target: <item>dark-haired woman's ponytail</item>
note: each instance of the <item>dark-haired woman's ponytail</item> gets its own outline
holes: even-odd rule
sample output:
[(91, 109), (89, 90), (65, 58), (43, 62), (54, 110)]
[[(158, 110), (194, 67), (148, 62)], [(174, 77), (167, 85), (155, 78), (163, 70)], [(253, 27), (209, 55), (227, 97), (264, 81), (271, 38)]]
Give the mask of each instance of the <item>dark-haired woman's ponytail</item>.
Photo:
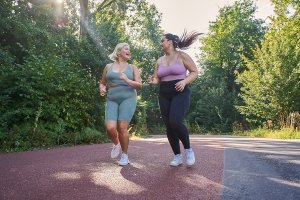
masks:
[[(197, 40), (198, 36), (202, 35), (202, 33), (199, 33), (195, 31), (193, 31), (189, 33), (188, 34), (186, 30), (184, 30), (184, 32), (182, 36), (181, 36), (179, 40), (177, 40), (177, 44), (176, 46), (180, 49), (184, 50), (189, 48), (191, 44), (192, 44)], [(175, 45), (174, 47), (176, 48)]]

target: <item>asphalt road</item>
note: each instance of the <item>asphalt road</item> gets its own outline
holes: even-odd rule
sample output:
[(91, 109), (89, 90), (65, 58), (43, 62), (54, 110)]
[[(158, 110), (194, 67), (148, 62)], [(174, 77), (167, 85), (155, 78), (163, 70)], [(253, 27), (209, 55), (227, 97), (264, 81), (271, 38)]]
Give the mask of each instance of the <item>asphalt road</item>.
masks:
[(223, 181), (222, 200), (289, 200), (300, 200), (300, 141), (273, 140), (269, 139), (225, 137), (218, 139), (220, 139), (225, 148), (224, 155), (224, 174)]
[(165, 136), (157, 136), (145, 139), (135, 139), (130, 141), (129, 153), (130, 165), (123, 167), (118, 166), (115, 160), (110, 159), (111, 144), (101, 144), (59, 148), (44, 150), (14, 153), (0, 153), (0, 200), (62, 200), (127, 199), (174, 199), (227, 200), (264, 200), (295, 200), (300, 199), (300, 141), (290, 141), (224, 136), (197, 136), (191, 135), (191, 143), (196, 155), (196, 163), (191, 169), (186, 166), (172, 167), (168, 165), (172, 155), (171, 150)]

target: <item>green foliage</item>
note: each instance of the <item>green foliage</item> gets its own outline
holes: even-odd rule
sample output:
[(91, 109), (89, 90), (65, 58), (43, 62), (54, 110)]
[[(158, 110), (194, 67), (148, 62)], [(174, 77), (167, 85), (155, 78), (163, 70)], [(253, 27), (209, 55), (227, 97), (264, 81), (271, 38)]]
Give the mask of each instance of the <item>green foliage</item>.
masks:
[(216, 20), (210, 24), (209, 31), (206, 37), (200, 39), (203, 44), (201, 48), (200, 62), (201, 66), (204, 70), (204, 74), (192, 86), (193, 97), (194, 101), (191, 107), (193, 111), (188, 116), (189, 121), (193, 118), (199, 125), (203, 126), (204, 131), (221, 132), (228, 132), (232, 131), (232, 124), (237, 121), (244, 122), (243, 117), (237, 111), (235, 106), (243, 104), (241, 100), (238, 96), (240, 88), (236, 81), (237, 79), (236, 74), (245, 70), (245, 63), (241, 57), (242, 55), (252, 60), (252, 48), (259, 44), (264, 32), (262, 21), (254, 18), (254, 14), (256, 9), (251, 0), (243, 0), (237, 1), (231, 6), (226, 6), (220, 9), (219, 14)]
[(146, 113), (147, 116), (146, 121), (149, 132), (154, 133), (165, 133), (164, 129), (159, 128), (165, 125), (164, 124), (161, 115), (158, 103), (158, 97), (157, 99), (158, 93), (158, 87), (145, 84), (140, 92), (141, 99), (146, 102), (147, 102)]
[(294, 130), (287, 128), (283, 128), (285, 129), (277, 130), (260, 129), (250, 130), (252, 131), (238, 132), (233, 134), (236, 135), (241, 136), (258, 137), (266, 138), (279, 139), (300, 139), (300, 131), (292, 131)]
[[(91, 0), (85, 10), (79, 11), (80, 6), (79, 1), (66, 0), (63, 4), (52, 3), (48, 1), (14, 1), (2, 0), (0, 5), (0, 145), (2, 150), (11, 151), (49, 147), (55, 145), (69, 145), (105, 142), (107, 138), (104, 128), (104, 98), (99, 97), (97, 84), (105, 64), (111, 62), (107, 56), (120, 41), (130, 43), (132, 57), (130, 62), (134, 64), (140, 69), (143, 82), (153, 73), (156, 59), (163, 54), (158, 49), (162, 32), (160, 25), (161, 15), (156, 8), (145, 0), (103, 1), (95, 3)], [(276, 124), (283, 125), (288, 113), (298, 111), (300, 107), (299, 24), (299, 0), (272, 0), (275, 6), (276, 17), (274, 17), (262, 44), (260, 42), (265, 31), (261, 21), (254, 18), (256, 8), (251, 0), (239, 0), (231, 6), (226, 6), (220, 9), (218, 18), (210, 24), (208, 35), (202, 39), (201, 56), (200, 63), (205, 72), (191, 86), (192, 92), (191, 109), (186, 118), (189, 129), (194, 133), (217, 133), (235, 131), (240, 132), (254, 125), (262, 125), (265, 120), (269, 118)], [(165, 128), (162, 122), (157, 100), (158, 88), (146, 84), (138, 93), (139, 97), (136, 112), (131, 124), (130, 134), (143, 136), (149, 133), (165, 133)], [(296, 133), (284, 130), (281, 137), (299, 138)], [(84, 20), (80, 17), (78, 13), (84, 14)]]
[[(263, 123), (266, 119), (271, 119), (282, 127), (284, 127), (286, 118), (290, 112), (299, 111), (300, 105), (300, 51), (299, 44), (300, 38), (299, 34), (300, 28), (299, 4), (287, 3), (290, 1), (280, 2), (275, 2), (277, 17), (274, 18), (271, 26), (266, 34), (262, 47), (257, 47), (254, 51), (254, 59), (252, 60), (245, 58), (247, 65), (247, 70), (239, 75), (239, 80), (242, 85), (242, 91), (241, 96), (245, 102), (245, 105), (238, 107), (242, 114), (246, 115), (249, 121)], [(291, 17), (287, 11), (288, 7), (294, 5), (295, 10), (294, 13)]]
[[(102, 142), (107, 140), (104, 128), (104, 99), (99, 97), (97, 84), (105, 64), (110, 62), (107, 55), (112, 52), (116, 44), (120, 42), (127, 42), (131, 44), (132, 54), (132, 61), (137, 67), (143, 68), (142, 75), (147, 76), (151, 71), (152, 63), (147, 61), (157, 55), (156, 46), (159, 42), (160, 26), (159, 28), (160, 16), (155, 9), (143, 0), (107, 1), (93, 5), (91, 1), (87, 11), (88, 15), (83, 25), (78, 14), (79, 2), (67, 0), (63, 4), (51, 3), (47, 1), (6, 1), (1, 1), (0, 12), (0, 24), (1, 28), (0, 35), (0, 113), (0, 145), (2, 150), (9, 151), (61, 145)], [(137, 108), (137, 114), (132, 124), (137, 134), (144, 134), (147, 130), (145, 123), (147, 119), (148, 105), (142, 97)], [(140, 31), (141, 35), (136, 39), (132, 34), (136, 31)], [(136, 26), (130, 26), (126, 23), (133, 19)], [(151, 33), (146, 30), (150, 27), (154, 29)], [(129, 8), (135, 8), (137, 12), (131, 12)], [(141, 44), (149, 44), (149, 48)]]
[[(91, 109), (91, 100), (87, 100), (92, 97), (95, 90), (91, 90), (87, 88), (95, 88), (93, 82), (89, 81), (84, 77), (79, 77), (80, 73), (75, 65), (64, 59), (54, 56), (50, 57), (38, 56), (32, 56), (26, 61), (24, 65), (18, 65), (14, 67), (15, 76), (15, 80), (10, 79), (10, 83), (5, 82), (1, 85), (4, 87), (1, 91), (2, 95), (8, 97), (8, 102), (14, 102), (11, 104), (7, 104), (5, 109), (10, 111), (1, 116), (7, 122), (18, 123), (24, 119), (33, 120), (36, 112), (39, 108), (42, 110), (42, 115), (38, 118), (42, 119), (46, 117), (48, 121), (56, 121), (60, 118), (62, 118), (66, 121), (67, 126), (76, 130), (84, 120), (87, 125), (93, 121), (89, 117), (85, 116), (87, 111)], [(86, 112), (79, 112), (75, 109), (81, 109)]]
[(135, 136), (144, 136), (148, 135), (147, 118), (147, 111), (146, 113), (147, 107), (147, 102), (142, 100), (140, 96), (138, 96), (138, 98), (137, 107), (133, 118), (131, 122), (133, 125), (131, 126), (130, 133)]
[(187, 117), (189, 122), (192, 123), (199, 124), (202, 128), (203, 132), (227, 132), (231, 131), (231, 125), (229, 122), (229, 117), (233, 118), (230, 113), (231, 101), (231, 95), (228, 91), (222, 78), (216, 79), (212, 78), (212, 76), (207, 73), (199, 77), (196, 83), (192, 85), (191, 90), (192, 88), (194, 99), (198, 99), (191, 106), (190, 112)]
[[(1, 99), (1, 113), (0, 122), (2, 125), (3, 134), (10, 134), (12, 126), (22, 126), (31, 127), (24, 136), (24, 141), (30, 140), (34, 143), (34, 140), (38, 140), (44, 138), (57, 138), (57, 144), (60, 144), (60, 136), (65, 132), (80, 132), (83, 127), (93, 127), (95, 123), (94, 108), (95, 108), (94, 101), (96, 90), (94, 82), (83, 74), (78, 68), (75, 63), (70, 62), (70, 61), (53, 55), (48, 57), (34, 55), (25, 61), (24, 65), (18, 65), (11, 67), (5, 67), (1, 68), (2, 75), (11, 70), (13, 73), (6, 73), (1, 80), (1, 97), (6, 97)], [(33, 143), (32, 146), (37, 146)], [(50, 135), (49, 137), (44, 135)]]
[(200, 126), (197, 122), (191, 123), (190, 124), (187, 120), (186, 124), (188, 129), (191, 135), (192, 134), (205, 134), (208, 132), (204, 131), (203, 126)]
[(98, 131), (98, 130), (90, 128), (86, 128), (81, 132), (79, 141), (82, 143), (88, 144), (89, 143), (95, 143), (93, 144), (107, 142), (108, 140), (106, 133)]
[(150, 134), (157, 135), (166, 134), (166, 128), (164, 124), (159, 124), (158, 122), (157, 124), (151, 123), (154, 124), (150, 127), (148, 127), (148, 129), (150, 133)]

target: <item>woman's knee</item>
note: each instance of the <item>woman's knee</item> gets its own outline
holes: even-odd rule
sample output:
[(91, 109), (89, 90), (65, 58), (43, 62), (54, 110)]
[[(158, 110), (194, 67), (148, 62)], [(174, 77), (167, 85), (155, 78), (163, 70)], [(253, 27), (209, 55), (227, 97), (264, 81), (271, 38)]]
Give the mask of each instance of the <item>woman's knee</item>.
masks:
[(170, 117), (169, 120), (169, 124), (174, 131), (175, 128), (175, 130), (181, 127), (183, 123), (181, 119), (180, 121), (179, 119), (174, 117)]
[(106, 123), (106, 129), (109, 134), (115, 134), (117, 130), (117, 127), (115, 123)]
[(119, 135), (123, 136), (127, 136), (128, 134), (128, 129), (129, 123), (126, 121), (118, 121), (118, 129), (117, 127)]

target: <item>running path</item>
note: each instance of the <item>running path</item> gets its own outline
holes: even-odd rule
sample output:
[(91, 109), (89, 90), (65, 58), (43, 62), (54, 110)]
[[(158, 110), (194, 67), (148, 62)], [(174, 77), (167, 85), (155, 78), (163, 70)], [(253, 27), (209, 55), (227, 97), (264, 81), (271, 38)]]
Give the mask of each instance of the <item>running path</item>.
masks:
[(217, 140), (212, 140), (198, 136), (191, 136), (191, 144), (196, 156), (196, 162), (194, 166), (189, 168), (184, 164), (178, 167), (172, 167), (168, 165), (172, 157), (171, 149), (165, 136), (157, 136), (146, 139), (131, 139), (129, 150), (130, 165), (123, 167), (118, 166), (115, 161), (110, 159), (111, 144), (102, 144), (60, 148), (46, 150), (15, 153), (0, 153), (0, 200), (86, 200), (103, 199), (107, 200), (114, 199), (148, 199), (152, 200), (159, 199), (188, 199), (219, 200), (221, 195), (224, 157), (224, 149), (221, 142)]

